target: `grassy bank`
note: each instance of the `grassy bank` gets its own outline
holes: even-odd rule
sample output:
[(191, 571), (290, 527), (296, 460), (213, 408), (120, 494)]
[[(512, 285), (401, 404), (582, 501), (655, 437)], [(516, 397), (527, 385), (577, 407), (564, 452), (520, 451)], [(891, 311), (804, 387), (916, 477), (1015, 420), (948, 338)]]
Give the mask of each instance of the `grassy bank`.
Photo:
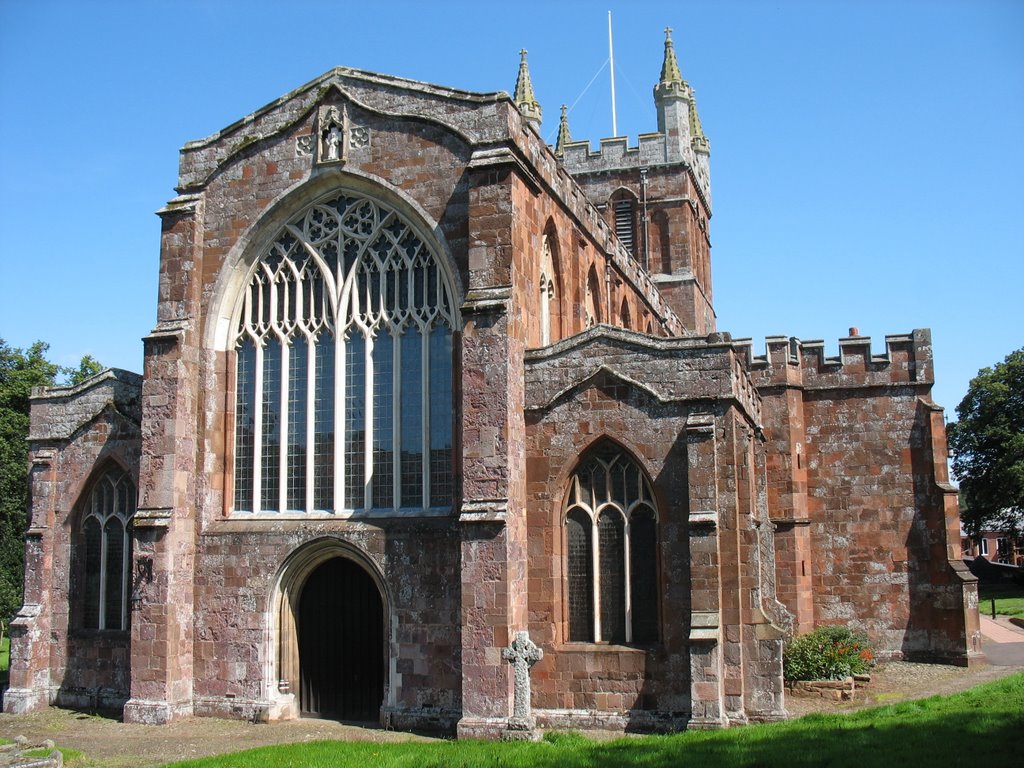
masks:
[(991, 615), (992, 600), (995, 600), (995, 610), (997, 614), (1014, 617), (1024, 618), (1024, 587), (1013, 586), (1009, 587), (983, 587), (979, 589), (980, 602), (979, 609), (983, 615)]
[(790, 722), (717, 731), (622, 739), (597, 744), (577, 734), (552, 734), (539, 744), (456, 742), (388, 744), (325, 742), (275, 746), (207, 759), (175, 763), (172, 768), (260, 768), (366, 766), (389, 768), (468, 768), (478, 766), (501, 768), (583, 768), (587, 766), (738, 768), (810, 768), (814, 766), (869, 768), (897, 765), (978, 766), (980, 754), (986, 767), (1020, 765), (1019, 738), (1024, 729), (1024, 673), (949, 697), (936, 697), (843, 715), (814, 715)]

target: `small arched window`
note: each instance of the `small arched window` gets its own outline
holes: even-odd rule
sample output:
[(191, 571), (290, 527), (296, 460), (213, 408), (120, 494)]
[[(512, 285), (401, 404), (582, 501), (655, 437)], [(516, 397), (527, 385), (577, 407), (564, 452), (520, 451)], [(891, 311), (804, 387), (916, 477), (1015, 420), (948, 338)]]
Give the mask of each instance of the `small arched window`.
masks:
[(552, 330), (553, 317), (557, 317), (554, 265), (552, 255), (552, 237), (548, 234), (544, 234), (542, 241), (542, 245), (539, 282), (539, 293), (538, 300), (540, 311), (541, 346), (548, 346), (552, 340)]
[(652, 488), (645, 472), (632, 458), (611, 442), (603, 442), (585, 456), (571, 478), (566, 499), (565, 516), (567, 569), (568, 639), (572, 642), (649, 643), (658, 638), (657, 577), (657, 518)]
[(623, 328), (631, 328), (632, 324), (631, 313), (627, 299), (623, 297), (620, 310), (620, 323)]
[(94, 483), (84, 503), (81, 534), (81, 626), (86, 629), (113, 630), (126, 630), (128, 626), (128, 600), (131, 553), (130, 523), (135, 511), (136, 489), (127, 473), (119, 469), (110, 469)]
[(585, 300), (586, 322), (586, 327), (591, 327), (602, 322), (601, 315), (602, 293), (600, 283), (595, 265), (591, 265), (587, 279)]
[(453, 330), (456, 325), (452, 287), (436, 253), (399, 212), (361, 194), (342, 192), (311, 205), (289, 221), (258, 260), (244, 296), (236, 329), (237, 374), (235, 416), (234, 510), (238, 512), (345, 513), (368, 510), (411, 512), (450, 508), (453, 497)]

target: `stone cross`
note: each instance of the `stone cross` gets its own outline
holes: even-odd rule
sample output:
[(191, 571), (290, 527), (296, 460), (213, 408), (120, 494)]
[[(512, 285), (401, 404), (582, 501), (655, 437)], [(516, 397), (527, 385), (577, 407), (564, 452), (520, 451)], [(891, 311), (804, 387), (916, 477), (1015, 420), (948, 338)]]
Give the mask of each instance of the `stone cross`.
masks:
[(517, 720), (527, 720), (530, 716), (530, 708), (531, 692), (529, 671), (534, 664), (543, 658), (543, 650), (530, 640), (527, 631), (517, 631), (515, 637), (510, 646), (502, 650), (503, 658), (511, 663), (514, 668), (514, 708), (513, 717)]

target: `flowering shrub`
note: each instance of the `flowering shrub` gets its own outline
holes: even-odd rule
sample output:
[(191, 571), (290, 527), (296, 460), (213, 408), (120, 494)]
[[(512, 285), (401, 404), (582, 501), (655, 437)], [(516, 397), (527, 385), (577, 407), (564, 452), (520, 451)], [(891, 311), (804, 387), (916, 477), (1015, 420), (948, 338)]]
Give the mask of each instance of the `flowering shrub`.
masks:
[(873, 664), (873, 653), (866, 634), (840, 626), (822, 626), (810, 633), (791, 639), (785, 646), (783, 656), (784, 677), (788, 680), (817, 680), (842, 679), (854, 674), (865, 673)]

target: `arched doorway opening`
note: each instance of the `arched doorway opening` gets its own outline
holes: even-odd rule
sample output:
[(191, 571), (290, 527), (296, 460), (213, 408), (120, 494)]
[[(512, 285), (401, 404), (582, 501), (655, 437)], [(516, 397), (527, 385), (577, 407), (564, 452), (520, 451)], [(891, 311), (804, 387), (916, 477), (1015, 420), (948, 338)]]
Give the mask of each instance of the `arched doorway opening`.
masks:
[(382, 597), (371, 575), (355, 561), (345, 557), (336, 556), (324, 561), (311, 572), (302, 587), (298, 603), (297, 638), (300, 688), (298, 692), (301, 715), (311, 717), (325, 717), (357, 721), (378, 721), (384, 694), (385, 667), (384, 608)]

